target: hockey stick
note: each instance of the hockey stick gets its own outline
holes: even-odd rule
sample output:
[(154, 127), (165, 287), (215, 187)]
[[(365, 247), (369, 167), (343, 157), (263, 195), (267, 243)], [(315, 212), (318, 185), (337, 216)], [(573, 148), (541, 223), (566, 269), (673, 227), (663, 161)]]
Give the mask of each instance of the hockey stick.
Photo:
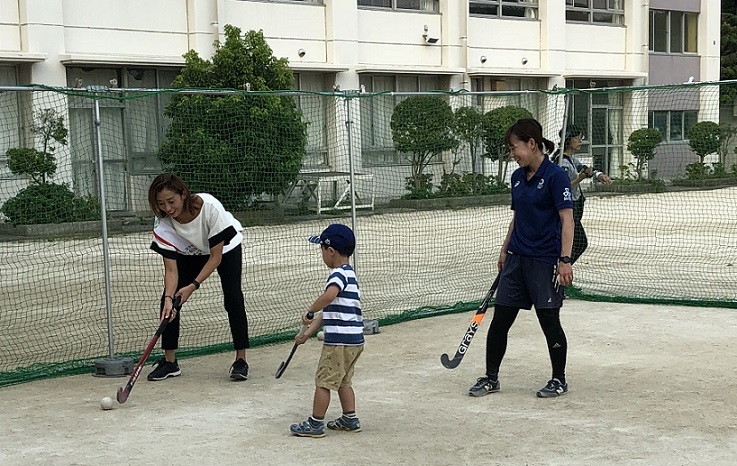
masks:
[[(290, 353), (287, 359), (280, 364), (275, 374), (275, 378), (278, 379), (282, 376), (293, 356), (299, 344), (295, 343), (292, 348)], [(298, 335), (298, 336), (302, 336), (306, 331), (308, 327), (307, 325), (303, 325)], [(314, 313), (308, 311), (307, 315), (307, 319), (311, 319), (314, 317)]]
[(485, 298), (476, 312), (453, 358), (449, 358), (448, 354), (442, 354), (440, 359), (442, 364), (445, 368), (451, 369), (455, 368), (459, 365), (469, 346), (488, 308), (499, 283), (500, 272), (495, 279)]
[[(168, 324), (170, 319), (163, 319), (160, 324), (153, 337), (144, 351), (128, 382), (124, 388), (120, 387), (117, 393), (117, 401), (121, 404), (126, 402), (137, 380), (144, 365), (160, 336)], [(180, 309), (181, 296), (178, 296), (174, 299), (172, 309)]]

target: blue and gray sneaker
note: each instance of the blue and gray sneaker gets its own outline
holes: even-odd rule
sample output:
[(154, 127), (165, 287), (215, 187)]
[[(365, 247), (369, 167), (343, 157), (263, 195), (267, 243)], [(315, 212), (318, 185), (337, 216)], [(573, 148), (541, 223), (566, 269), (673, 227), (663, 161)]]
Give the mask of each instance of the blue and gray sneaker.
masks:
[(492, 393), (498, 392), (500, 389), (500, 384), (499, 380), (493, 380), (488, 377), (489, 376), (479, 377), (474, 387), (473, 385), (469, 390), (469, 395), (471, 396), (480, 397)]
[(327, 424), (328, 429), (340, 431), (352, 432), (356, 433), (361, 431), (361, 426), (358, 418), (346, 418), (344, 415), (332, 421), (328, 421)]
[(309, 419), (299, 424), (292, 424), (290, 427), (290, 431), (294, 436), (303, 437), (309, 437), (318, 438), (325, 437), (325, 422), (320, 421), (315, 424), (312, 418), (307, 418)]
[(568, 389), (568, 383), (562, 383), (558, 378), (552, 378), (546, 385), (546, 386), (537, 391), (537, 397), (544, 398), (553, 397), (557, 397), (567, 393)]

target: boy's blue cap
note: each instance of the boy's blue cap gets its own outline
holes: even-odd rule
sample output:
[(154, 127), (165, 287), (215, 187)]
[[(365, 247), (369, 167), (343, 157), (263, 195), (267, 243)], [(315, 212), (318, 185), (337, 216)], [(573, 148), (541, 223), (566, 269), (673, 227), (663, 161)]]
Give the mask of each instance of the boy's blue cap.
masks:
[(318, 236), (310, 236), (308, 239), (311, 243), (324, 245), (332, 248), (344, 255), (349, 256), (354, 252), (356, 241), (353, 231), (348, 227), (342, 224), (331, 224)]

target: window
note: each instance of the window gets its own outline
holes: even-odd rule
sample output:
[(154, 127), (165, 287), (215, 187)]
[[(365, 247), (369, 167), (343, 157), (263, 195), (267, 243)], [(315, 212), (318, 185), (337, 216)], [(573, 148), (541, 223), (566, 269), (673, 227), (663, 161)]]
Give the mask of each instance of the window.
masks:
[[(0, 179), (16, 178), (7, 167), (7, 160), (6, 153), (8, 149), (21, 146), (21, 127), (23, 126), (21, 120), (21, 102), (22, 94), (26, 95), (26, 99), (33, 94), (29, 92), (7, 91), (9, 92), (0, 92)], [(15, 66), (3, 66), (0, 66), (0, 86), (13, 86), (17, 85), (17, 70)]]
[[(302, 112), (304, 121), (307, 122), (307, 145), (303, 164), (304, 168), (324, 168), (328, 166), (327, 124), (328, 106), (333, 102), (332, 98), (316, 94), (298, 94), (295, 98), (298, 106)], [(324, 92), (328, 85), (328, 75), (317, 73), (300, 72), (295, 74), (293, 89), (311, 92)]]
[(649, 38), (649, 51), (656, 52), (676, 54), (681, 53), (697, 53), (697, 24), (698, 18), (697, 14), (672, 11), (658, 10), (651, 10), (650, 15)]
[[(367, 165), (379, 166), (408, 164), (407, 158), (395, 150), (390, 125), (394, 107), (408, 96), (398, 96), (386, 94), (368, 96), (360, 99), (361, 111), (361, 142), (363, 162)], [(437, 76), (411, 75), (360, 75), (360, 85), (368, 92), (381, 92), (386, 91), (395, 92), (418, 92), (447, 89), (449, 83), (447, 79)], [(443, 158), (436, 158), (435, 162), (441, 162)]]
[(358, 0), (358, 6), (392, 9), (395, 10), (414, 10), (430, 12), (439, 12), (439, 0)]
[(566, 20), (572, 22), (600, 23), (622, 25), (624, 24), (624, 0), (566, 0)]
[[(615, 176), (623, 162), (623, 109), (624, 105), (622, 92), (610, 92), (592, 93), (588, 92), (573, 95), (572, 106), (569, 110), (568, 125), (574, 125), (582, 130), (585, 137), (583, 145), (577, 156), (584, 164), (586, 159), (591, 161), (590, 165), (611, 175)], [(586, 89), (591, 88), (592, 84), (598, 87), (616, 87), (624, 85), (622, 81), (610, 80), (585, 80), (568, 80), (565, 86), (569, 88)]]
[[(128, 175), (160, 174), (161, 166), (156, 154), (169, 123), (163, 112), (172, 95), (164, 93), (128, 100), (100, 99), (100, 129), (103, 141), (108, 141), (103, 147), (103, 157), (105, 162), (106, 204), (112, 210), (128, 210)], [(69, 145), (71, 153), (75, 193), (82, 195), (91, 194), (98, 195), (95, 133), (92, 121), (94, 109), (94, 100), (82, 96), (74, 95), (69, 97)], [(169, 88), (179, 72), (175, 69), (159, 69), (132, 67), (128, 68), (86, 68), (68, 67), (67, 72), (68, 87), (111, 86), (111, 80), (116, 80), (119, 88)]]
[(510, 17), (538, 19), (538, 0), (476, 0), (469, 2), (469, 14), (483, 16)]
[(485, 113), (495, 108), (512, 105), (525, 108), (535, 115), (539, 115), (541, 96), (536, 93), (504, 93), (507, 91), (517, 91), (546, 89), (546, 80), (537, 78), (495, 77), (486, 76), (482, 77), (472, 78), (472, 91), (479, 92), (492, 91), (498, 94), (484, 94), (476, 95), (476, 105), (480, 112)]
[[(171, 93), (162, 93), (143, 98), (128, 100), (124, 112), (125, 131), (129, 148), (129, 169), (132, 175), (145, 174), (156, 174), (160, 172), (160, 164), (156, 154), (160, 144), (163, 140), (170, 121), (163, 113), (171, 98)], [(178, 74), (178, 70), (174, 69), (126, 68), (121, 71), (124, 77), (124, 87), (133, 88), (169, 88)]]
[[(264, 1), (277, 2), (298, 2), (314, 4), (323, 4), (323, 0), (266, 0)], [(261, 0), (259, 1), (263, 1), (265, 0)]]
[(648, 127), (658, 129), (662, 137), (662, 141), (666, 143), (687, 141), (688, 137), (688, 133), (692, 126), (697, 122), (698, 112), (694, 110), (687, 110), (685, 111), (652, 111), (648, 113)]

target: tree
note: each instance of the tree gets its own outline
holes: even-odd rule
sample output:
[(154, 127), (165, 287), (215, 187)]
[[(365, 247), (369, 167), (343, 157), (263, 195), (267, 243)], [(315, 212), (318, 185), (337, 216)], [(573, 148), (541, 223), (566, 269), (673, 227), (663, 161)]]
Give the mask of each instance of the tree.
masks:
[(29, 224), (58, 223), (91, 220), (97, 220), (101, 217), (98, 199), (92, 196), (76, 197), (67, 185), (51, 183), (48, 179), (53, 177), (56, 171), (55, 152), (58, 146), (67, 144), (68, 131), (64, 124), (64, 119), (53, 109), (42, 109), (31, 126), (31, 131), (35, 137), (38, 149), (25, 147), (12, 148), (7, 151), (8, 167), (13, 174), (28, 176), (31, 180), (31, 185), (24, 188), (2, 205), (1, 211), (11, 224)]
[[(721, 17), (721, 36), (720, 40), (721, 52), (721, 59), (720, 80), (730, 80), (737, 79), (737, 2), (734, 0), (722, 0)], [(737, 86), (733, 85), (720, 85), (722, 101), (726, 103), (733, 103), (737, 93)]]
[(459, 140), (468, 144), (471, 157), (471, 172), (476, 174), (477, 162), (477, 150), (480, 143), (483, 132), (482, 123), (482, 114), (474, 107), (460, 107), (455, 112), (455, 132)]
[(690, 148), (694, 151), (699, 158), (702, 165), (706, 156), (713, 153), (719, 153), (721, 146), (721, 136), (722, 130), (719, 124), (711, 121), (701, 121), (692, 126), (688, 132), (689, 144)]
[(411, 175), (407, 182), (417, 190), (422, 190), (428, 181), (422, 172), (434, 158), (441, 153), (452, 149), (459, 144), (453, 133), (454, 114), (448, 103), (440, 97), (426, 95), (410, 96), (395, 107), (390, 123), (394, 145), (398, 151), (409, 155), (409, 160), (411, 164)]
[(63, 121), (63, 117), (58, 115), (54, 109), (47, 108), (41, 111), (36, 122), (32, 124), (31, 131), (35, 136), (39, 143), (40, 150), (22, 147), (9, 149), (6, 153), (8, 160), (8, 168), (15, 174), (29, 176), (35, 184), (46, 183), (47, 178), (53, 177), (57, 168), (54, 155), (57, 145), (66, 145), (68, 132)]
[(732, 143), (734, 139), (737, 134), (737, 127), (729, 124), (724, 123), (720, 123), (721, 132), (720, 137), (720, 147), (719, 151), (720, 159), (720, 163), (724, 165), (727, 163), (727, 159), (731, 149), (733, 151)]
[(628, 139), (627, 149), (636, 158), (635, 169), (638, 181), (643, 179), (643, 172), (648, 162), (653, 159), (655, 150), (662, 140), (661, 134), (659, 130), (654, 128), (641, 128), (631, 133)]
[(285, 58), (275, 58), (261, 31), (250, 31), (242, 36), (240, 29), (231, 25), (225, 25), (225, 42), (215, 41), (215, 53), (210, 61), (201, 59), (195, 50), (191, 50), (184, 55), (186, 65), (173, 84), (174, 88), (247, 89), (258, 92), (234, 92), (227, 94), (175, 94), (164, 113), (172, 120), (158, 155), (166, 169), (181, 176), (194, 192), (207, 192), (213, 194), (229, 209), (240, 209), (248, 205), (253, 198), (262, 194), (281, 194), (299, 173), (307, 144), (306, 125), (293, 97), (265, 92), (291, 89), (293, 74)]
[(491, 110), (485, 114), (482, 119), (482, 139), (486, 149), (485, 156), (489, 157), (492, 161), (498, 161), (498, 169), (497, 180), (501, 181), (505, 179), (507, 168), (509, 161), (509, 150), (505, 138), (508, 129), (520, 119), (527, 118), (532, 118), (532, 114), (527, 110), (521, 107), (513, 106), (506, 106)]

